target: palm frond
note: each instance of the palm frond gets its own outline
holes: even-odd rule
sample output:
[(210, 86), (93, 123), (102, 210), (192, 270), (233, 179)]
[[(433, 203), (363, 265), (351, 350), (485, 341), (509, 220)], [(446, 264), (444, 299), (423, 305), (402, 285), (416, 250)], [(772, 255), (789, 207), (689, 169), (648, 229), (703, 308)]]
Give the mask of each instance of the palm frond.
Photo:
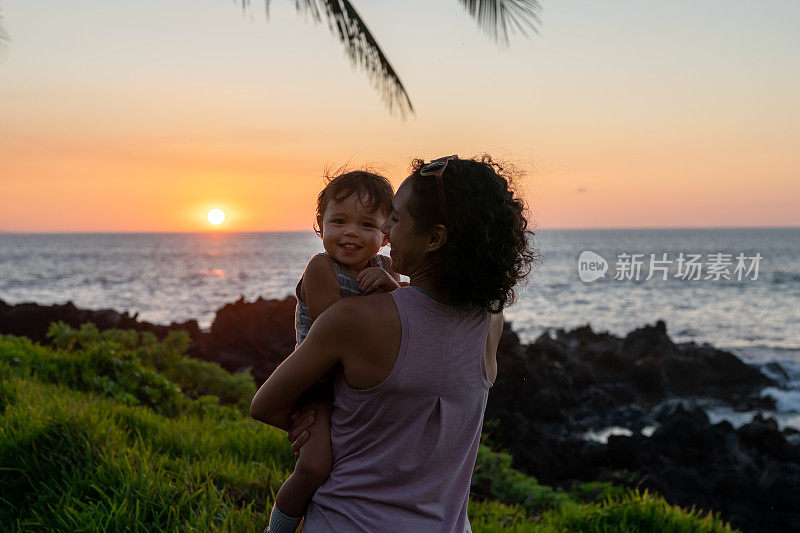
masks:
[(507, 45), (509, 41), (509, 34), (519, 32), (523, 35), (527, 35), (529, 31), (537, 32), (540, 21), (538, 13), (541, 8), (539, 0), (459, 0), (460, 3), (477, 22), (479, 27), (498, 43)]
[(0, 52), (2, 52), (10, 40), (4, 26), (4, 22), (2, 12), (0, 12)]
[[(364, 71), (381, 96), (382, 100), (391, 113), (398, 113), (402, 118), (415, 111), (405, 87), (375, 38), (349, 0), (293, 0), (297, 12), (309, 17), (316, 23), (321, 23), (324, 17), (330, 30), (344, 46), (348, 58), (353, 66)], [(265, 7), (268, 14), (270, 0), (265, 0)], [(248, 6), (251, 0), (242, 0), (242, 6)]]

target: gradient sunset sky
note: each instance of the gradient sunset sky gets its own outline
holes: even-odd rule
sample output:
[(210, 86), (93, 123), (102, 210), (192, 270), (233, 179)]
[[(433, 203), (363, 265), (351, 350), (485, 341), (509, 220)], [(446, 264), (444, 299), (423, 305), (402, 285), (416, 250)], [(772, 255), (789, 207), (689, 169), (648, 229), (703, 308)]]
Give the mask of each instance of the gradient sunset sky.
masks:
[(497, 47), (454, 0), (353, 1), (402, 79), (417, 111), (405, 121), (389, 114), (364, 74), (351, 68), (341, 46), (325, 27), (297, 17), (290, 1), (273, 0), (268, 21), (258, 0), (245, 12), (232, 0), (140, 0), (136, 2), (0, 0), (0, 9), (10, 41), (0, 52), (0, 232), (119, 232), (202, 231), (211, 229), (204, 215), (213, 207), (227, 212), (226, 231), (310, 230), (324, 169), (369, 164), (388, 175), (396, 187), (406, 175), (411, 158), (489, 153), (525, 172), (519, 184), (539, 228), (800, 226), (800, 3), (796, 0), (613, 1), (544, 0), (540, 35), (512, 38), (510, 47)]

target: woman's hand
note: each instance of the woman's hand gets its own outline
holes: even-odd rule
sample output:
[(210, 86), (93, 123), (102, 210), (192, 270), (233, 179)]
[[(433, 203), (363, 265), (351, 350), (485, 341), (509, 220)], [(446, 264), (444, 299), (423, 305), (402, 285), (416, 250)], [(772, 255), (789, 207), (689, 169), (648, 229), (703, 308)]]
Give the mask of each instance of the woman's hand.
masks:
[(291, 426), (287, 433), (287, 438), (291, 444), (291, 448), (294, 453), (296, 460), (299, 455), (299, 450), (308, 439), (310, 435), (308, 431), (314, 422), (316, 413), (312, 410), (302, 412), (294, 411), (291, 416)]
[(387, 272), (381, 268), (377, 267), (369, 267), (362, 270), (357, 277), (361, 290), (367, 292), (373, 290), (379, 290), (383, 292), (388, 292), (392, 291), (400, 286), (398, 282)]

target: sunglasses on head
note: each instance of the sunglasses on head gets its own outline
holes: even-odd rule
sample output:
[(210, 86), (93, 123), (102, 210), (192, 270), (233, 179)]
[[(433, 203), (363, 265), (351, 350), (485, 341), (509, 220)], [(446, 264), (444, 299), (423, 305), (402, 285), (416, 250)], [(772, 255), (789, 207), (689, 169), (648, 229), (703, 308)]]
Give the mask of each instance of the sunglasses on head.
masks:
[(429, 163), (420, 168), (419, 172), (420, 176), (435, 176), (437, 183), (439, 201), (440, 213), (442, 220), (446, 220), (446, 206), (443, 179), (443, 174), (450, 160), (458, 159), (458, 155), (452, 155), (435, 159)]

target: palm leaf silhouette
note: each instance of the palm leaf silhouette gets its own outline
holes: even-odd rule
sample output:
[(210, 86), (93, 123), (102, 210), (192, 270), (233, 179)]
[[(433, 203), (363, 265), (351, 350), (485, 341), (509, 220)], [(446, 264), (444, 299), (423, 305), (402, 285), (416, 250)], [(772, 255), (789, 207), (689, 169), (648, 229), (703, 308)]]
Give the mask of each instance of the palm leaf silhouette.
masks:
[[(414, 112), (413, 104), (399, 76), (365, 23), (349, 0), (293, 0), (297, 12), (310, 17), (317, 23), (325, 19), (331, 31), (345, 47), (345, 51), (352, 65), (356, 68), (363, 69), (381, 96), (382, 100), (391, 113), (397, 113), (403, 117)], [(480, 27), (494, 40), (500, 44), (508, 44), (508, 34), (518, 32), (525, 36), (529, 30), (536, 31), (539, 23), (538, 12), (540, 8), (538, 0), (459, 0)], [(249, 6), (251, 0), (242, 0), (243, 7)], [(268, 13), (270, 0), (265, 0), (265, 7)]]
[(495, 41), (502, 44), (508, 44), (509, 32), (514, 33), (518, 31), (523, 35), (527, 35), (528, 31), (537, 32), (540, 21), (538, 14), (540, 7), (538, 0), (458, 0), (478, 23), (479, 27), (483, 30)]
[[(363, 69), (380, 94), (383, 101), (391, 113), (397, 113), (403, 117), (415, 111), (408, 93), (398, 75), (365, 23), (349, 0), (293, 0), (297, 12), (311, 17), (315, 23), (320, 23), (324, 17), (330, 29), (343, 45), (351, 64), (356, 68)], [(508, 44), (509, 33), (519, 32), (525, 36), (529, 30), (536, 32), (540, 21), (537, 14), (540, 9), (539, 0), (459, 0), (459, 2), (477, 22), (479, 27), (500, 44)], [(0, 52), (10, 40), (4, 28), (2, 13), (0, 13)], [(249, 7), (251, 0), (241, 0), (243, 9)], [(267, 14), (271, 0), (264, 0)]]
[[(402, 82), (374, 37), (352, 4), (349, 0), (293, 0), (297, 12), (309, 17), (316, 23), (320, 23), (324, 17), (330, 30), (344, 46), (348, 59), (355, 68), (362, 69), (379, 92), (384, 103), (392, 114), (396, 112), (401, 116), (405, 116), (409, 113), (414, 113), (413, 105)], [(270, 0), (265, 0), (266, 9), (269, 9)], [(245, 0), (247, 4), (251, 0)]]
[(0, 12), (0, 52), (2, 52), (6, 45), (10, 41), (8, 35), (4, 27), (4, 24), (2, 12)]

